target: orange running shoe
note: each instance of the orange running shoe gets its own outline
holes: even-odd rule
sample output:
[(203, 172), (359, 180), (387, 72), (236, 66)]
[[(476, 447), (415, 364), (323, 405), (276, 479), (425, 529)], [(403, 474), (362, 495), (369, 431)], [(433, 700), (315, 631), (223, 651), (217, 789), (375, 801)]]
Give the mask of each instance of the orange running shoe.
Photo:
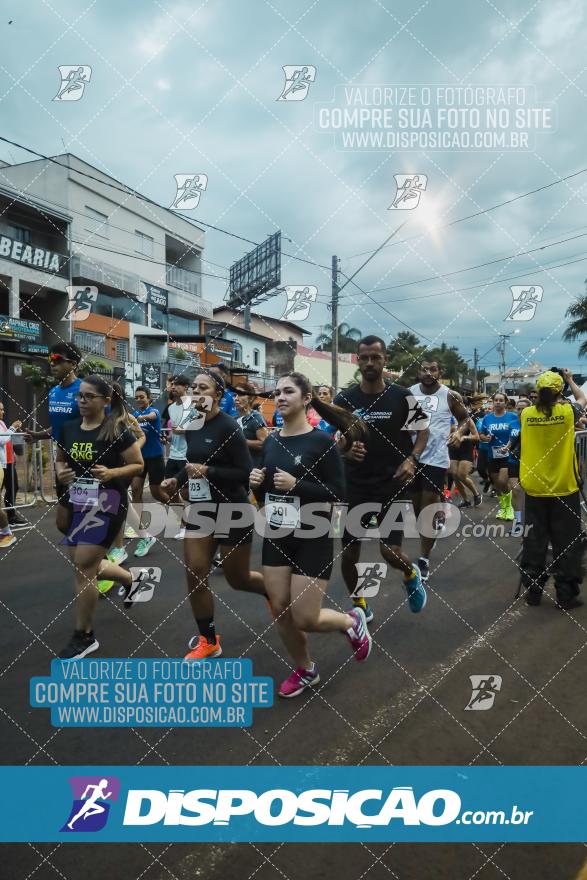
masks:
[(222, 653), (222, 649), (220, 643), (220, 638), (217, 634), (215, 644), (210, 644), (204, 636), (201, 635), (195, 648), (187, 653), (184, 660), (194, 660), (194, 661), (212, 658), (220, 657)]

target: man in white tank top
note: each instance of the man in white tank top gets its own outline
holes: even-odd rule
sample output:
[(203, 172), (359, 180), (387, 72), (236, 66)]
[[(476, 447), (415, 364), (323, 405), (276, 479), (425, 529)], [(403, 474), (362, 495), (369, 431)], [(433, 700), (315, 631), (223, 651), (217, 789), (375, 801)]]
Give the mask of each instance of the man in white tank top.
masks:
[[(428, 442), (420, 456), (415, 478), (410, 487), (416, 518), (424, 508), (439, 503), (445, 486), (449, 462), (449, 445), (460, 442), (460, 429), (466, 430), (469, 414), (459, 394), (440, 383), (441, 371), (438, 362), (423, 360), (418, 375), (419, 382), (409, 389), (425, 412), (430, 416)], [(421, 535), (421, 555), (418, 562), (423, 578), (427, 580), (429, 571), (429, 555), (436, 539)], [(457, 431), (451, 434), (451, 419), (453, 415), (458, 423)]]

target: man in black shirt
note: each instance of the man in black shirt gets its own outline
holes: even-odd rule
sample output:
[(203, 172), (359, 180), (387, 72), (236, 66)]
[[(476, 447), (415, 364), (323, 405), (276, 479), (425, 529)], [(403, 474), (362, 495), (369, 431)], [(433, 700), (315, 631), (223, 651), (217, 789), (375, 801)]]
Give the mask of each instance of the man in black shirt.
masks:
[[(361, 383), (340, 391), (333, 403), (352, 411), (369, 425), (369, 434), (365, 443), (355, 442), (345, 456), (348, 504), (347, 519), (351, 516), (353, 508), (368, 503), (381, 506), (378, 512), (374, 509), (361, 518), (361, 524), (366, 525), (375, 512), (380, 526), (392, 504), (406, 501), (406, 484), (413, 479), (419, 455), (427, 445), (428, 429), (418, 431), (416, 442), (412, 443), (410, 431), (405, 428), (410, 415), (410, 391), (395, 384), (386, 384), (383, 377), (386, 349), (385, 343), (377, 336), (366, 336), (358, 344), (358, 363), (361, 374)], [(402, 532), (385, 530), (380, 537), (380, 553), (389, 564), (403, 573), (410, 609), (416, 613), (422, 610), (427, 600), (419, 570), (401, 550)], [(342, 573), (349, 592), (353, 594), (357, 585), (357, 564), (360, 558), (360, 543), (355, 535), (345, 528), (343, 540)], [(353, 598), (353, 602), (364, 609), (368, 623), (373, 619), (373, 613), (363, 598)]]

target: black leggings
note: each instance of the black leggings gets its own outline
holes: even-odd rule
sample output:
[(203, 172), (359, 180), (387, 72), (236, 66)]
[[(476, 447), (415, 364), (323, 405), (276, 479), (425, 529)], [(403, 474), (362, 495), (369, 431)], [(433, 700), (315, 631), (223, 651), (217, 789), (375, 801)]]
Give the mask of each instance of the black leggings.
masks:
[[(563, 607), (575, 596), (579, 594), (579, 585), (582, 579), (582, 557), (583, 551), (580, 504), (580, 494), (577, 492), (571, 495), (560, 497), (547, 497), (525, 496), (525, 519), (527, 533), (524, 538), (521, 562), (522, 584), (532, 593), (541, 594), (550, 574), (553, 575), (558, 600)], [(552, 546), (553, 563), (547, 568), (546, 560), (549, 541)]]
[(478, 451), (476, 467), (477, 467), (477, 471), (482, 480), (488, 483), (490, 479), (487, 468), (488, 458), (488, 451), (485, 449), (479, 449)]

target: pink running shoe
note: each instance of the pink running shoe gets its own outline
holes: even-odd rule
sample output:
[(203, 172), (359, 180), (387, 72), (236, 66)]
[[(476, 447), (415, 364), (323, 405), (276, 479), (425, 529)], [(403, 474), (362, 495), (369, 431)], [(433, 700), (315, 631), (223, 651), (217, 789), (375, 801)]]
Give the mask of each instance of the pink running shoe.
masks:
[(307, 688), (319, 683), (320, 679), (316, 664), (313, 662), (311, 669), (298, 668), (284, 681), (281, 684), (278, 693), (280, 697), (287, 698), (291, 698), (297, 696)]
[(359, 662), (364, 662), (370, 655), (372, 644), (372, 638), (368, 630), (365, 613), (361, 607), (355, 607), (347, 613), (354, 619), (353, 629), (345, 634), (351, 644), (355, 658)]

